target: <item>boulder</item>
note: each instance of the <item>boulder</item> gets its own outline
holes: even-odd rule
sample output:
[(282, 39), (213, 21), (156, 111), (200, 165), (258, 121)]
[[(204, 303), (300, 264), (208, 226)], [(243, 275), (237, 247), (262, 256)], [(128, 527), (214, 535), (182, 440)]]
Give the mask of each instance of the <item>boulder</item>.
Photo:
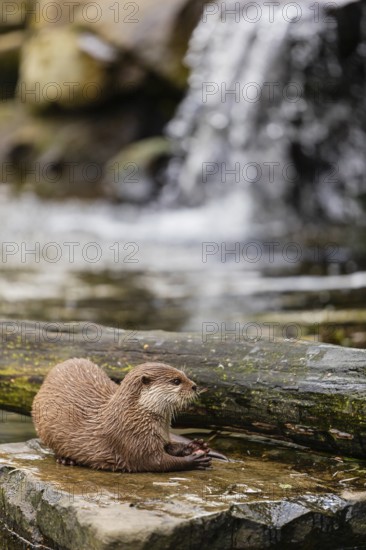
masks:
[(18, 88), (19, 99), (23, 102), (38, 108), (43, 108), (53, 104), (66, 108), (72, 108), (89, 106), (103, 101), (107, 95), (108, 67), (115, 59), (115, 50), (109, 45), (90, 34), (85, 33), (79, 34), (69, 27), (63, 27), (42, 29), (29, 38), (23, 47)]

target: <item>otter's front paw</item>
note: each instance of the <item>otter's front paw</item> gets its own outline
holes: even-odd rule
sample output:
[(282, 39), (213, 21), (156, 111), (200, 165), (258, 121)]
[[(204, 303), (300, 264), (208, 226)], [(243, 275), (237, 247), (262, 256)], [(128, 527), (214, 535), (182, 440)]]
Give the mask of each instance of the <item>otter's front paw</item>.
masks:
[(186, 460), (189, 465), (192, 469), (198, 469), (202, 470), (210, 468), (211, 464), (211, 457), (207, 456), (207, 452), (204, 450), (198, 450), (185, 457)]

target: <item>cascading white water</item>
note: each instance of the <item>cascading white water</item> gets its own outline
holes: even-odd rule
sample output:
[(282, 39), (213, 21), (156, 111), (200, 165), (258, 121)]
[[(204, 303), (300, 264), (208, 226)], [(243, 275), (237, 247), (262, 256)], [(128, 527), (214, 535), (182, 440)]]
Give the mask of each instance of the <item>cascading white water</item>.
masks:
[(176, 157), (171, 163), (170, 172), (180, 199), (190, 204), (196, 204), (210, 197), (235, 191), (235, 200), (250, 201), (253, 222), (271, 222), (270, 234), (274, 227), (279, 231), (297, 228), (306, 220), (325, 215), (330, 221), (341, 222), (362, 214), (359, 201), (361, 175), (366, 172), (364, 111), (356, 116), (352, 109), (356, 100), (359, 108), (365, 102), (358, 91), (359, 67), (365, 64), (364, 27), (357, 28), (365, 5), (360, 2), (301, 2), (239, 2), (233, 0), (206, 6), (201, 21), (193, 35), (187, 60), (192, 70), (189, 90), (168, 130), (176, 148)]

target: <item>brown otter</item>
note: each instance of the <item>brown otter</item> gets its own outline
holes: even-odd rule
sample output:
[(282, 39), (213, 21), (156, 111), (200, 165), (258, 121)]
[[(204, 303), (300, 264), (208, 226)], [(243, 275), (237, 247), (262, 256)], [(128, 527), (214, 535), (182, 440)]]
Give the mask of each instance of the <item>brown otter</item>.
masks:
[(86, 359), (75, 358), (56, 365), (48, 374), (33, 402), (32, 415), (37, 432), (42, 441), (54, 451), (58, 460), (65, 464), (79, 464), (98, 469), (132, 472), (157, 472), (207, 468), (211, 465), (210, 450), (202, 440), (185, 443), (174, 442), (169, 433), (172, 415), (194, 400), (197, 394), (197, 386), (182, 372), (164, 363), (146, 363), (138, 366), (128, 373), (120, 385), (113, 382), (97, 365)]

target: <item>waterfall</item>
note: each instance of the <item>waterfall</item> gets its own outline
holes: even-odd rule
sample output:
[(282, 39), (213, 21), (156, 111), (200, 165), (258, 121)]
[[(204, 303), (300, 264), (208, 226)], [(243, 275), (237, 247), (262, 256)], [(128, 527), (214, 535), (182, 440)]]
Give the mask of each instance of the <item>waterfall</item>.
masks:
[(167, 129), (175, 148), (175, 157), (170, 164), (169, 172), (179, 199), (192, 205), (232, 194), (235, 201), (240, 200), (250, 204), (252, 223), (262, 227), (266, 222), (268, 231), (289, 231), (320, 220), (335, 224), (354, 222), (355, 218), (364, 223), (362, 200), (365, 190), (366, 154), (365, 63), (366, 45), (365, 2), (343, 1), (337, 3), (323, 2), (248, 2), (229, 1), (207, 4), (199, 24), (192, 36), (187, 61), (191, 69), (188, 93)]

